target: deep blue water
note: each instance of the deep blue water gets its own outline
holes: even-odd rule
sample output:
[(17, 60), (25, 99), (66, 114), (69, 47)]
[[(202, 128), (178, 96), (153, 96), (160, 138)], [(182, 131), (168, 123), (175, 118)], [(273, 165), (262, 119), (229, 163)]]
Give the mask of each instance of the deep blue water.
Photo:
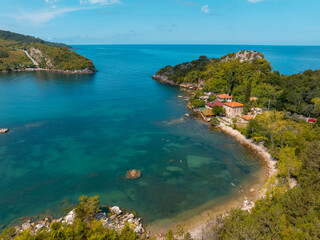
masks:
[[(244, 49), (261, 51), (277, 70), (285, 74), (297, 73), (309, 69), (320, 69), (320, 47), (189, 45), (83, 45), (74, 46), (77, 52), (91, 59), (99, 71), (92, 75), (70, 75), (44, 72), (28, 73), (13, 73), (0, 75), (0, 127), (10, 127), (10, 133), (0, 136), (0, 224), (7, 224), (16, 218), (43, 213), (48, 209), (54, 210), (61, 209), (61, 202), (75, 202), (81, 194), (100, 195), (102, 203), (134, 209), (149, 223), (159, 219), (171, 218), (188, 209), (193, 209), (213, 199), (224, 196), (231, 196), (233, 188), (230, 183), (243, 184), (257, 180), (261, 165), (249, 151), (230, 137), (219, 131), (210, 131), (207, 125), (191, 118), (181, 119), (187, 111), (184, 101), (176, 97), (180, 94), (178, 89), (155, 82), (151, 77), (159, 68), (195, 59), (202, 55), (217, 57)], [(126, 171), (133, 168), (142, 170), (142, 178), (132, 181), (124, 179)]]

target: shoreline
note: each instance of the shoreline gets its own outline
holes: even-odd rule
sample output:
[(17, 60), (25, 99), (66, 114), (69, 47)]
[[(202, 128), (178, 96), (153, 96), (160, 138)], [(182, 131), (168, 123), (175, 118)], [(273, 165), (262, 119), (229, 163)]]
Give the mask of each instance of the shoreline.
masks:
[[(222, 124), (217, 127), (217, 128), (232, 137), (258, 157), (258, 158), (262, 165), (260, 170), (255, 173), (254, 182), (250, 181), (242, 184), (243, 193), (239, 193), (239, 186), (236, 186), (228, 196), (220, 197), (212, 200), (194, 209), (185, 211), (170, 219), (164, 219), (146, 226), (146, 229), (151, 232), (151, 236), (157, 237), (157, 239), (166, 239), (163, 238), (168, 230), (168, 225), (174, 231), (178, 224), (183, 225), (185, 231), (190, 233), (193, 239), (202, 239), (202, 235), (203, 231), (214, 218), (220, 215), (224, 216), (229, 210), (236, 208), (240, 208), (244, 211), (248, 211), (254, 206), (243, 208), (244, 199), (246, 198), (253, 197), (254, 204), (258, 200), (264, 197), (266, 179), (268, 179), (272, 176), (277, 173), (276, 166), (276, 161), (272, 160), (271, 156), (267, 148), (257, 145), (250, 139), (245, 138), (240, 132)], [(253, 193), (249, 193), (252, 188), (256, 189)]]
[[(268, 149), (261, 144), (256, 144), (252, 139), (248, 139), (238, 131), (232, 128), (227, 126), (220, 121), (220, 123), (217, 128), (235, 139), (242, 145), (250, 149), (261, 160), (262, 166), (262, 170), (257, 173), (263, 172), (262, 176), (259, 176), (258, 180), (255, 184), (248, 183), (249, 186), (244, 187), (244, 192), (249, 192), (249, 189), (254, 188), (255, 192), (250, 195), (254, 196), (253, 201), (253, 205), (250, 207), (241, 208), (244, 196), (238, 196), (232, 199), (225, 197), (216, 201), (219, 202), (223, 202), (208, 210), (205, 210), (187, 220), (181, 221), (186, 226), (186, 230), (190, 233), (193, 239), (202, 239), (202, 233), (204, 228), (217, 216), (226, 214), (230, 210), (234, 208), (240, 208), (244, 211), (250, 211), (256, 201), (264, 197), (264, 194), (266, 190), (265, 181), (277, 173), (276, 161), (272, 159), (272, 157)], [(199, 87), (194, 84), (181, 84), (173, 82), (164, 76), (160, 76), (156, 74), (151, 78), (161, 83), (177, 87), (193, 89), (199, 89)], [(187, 106), (193, 113), (198, 114), (194, 109), (190, 107), (189, 100)], [(199, 206), (200, 210), (203, 206)], [(183, 215), (184, 213), (178, 215)]]
[(78, 70), (64, 70), (54, 69), (36, 68), (26, 68), (24, 69), (16, 69), (4, 70), (0, 71), (0, 73), (4, 73), (4, 74), (8, 73), (17, 72), (38, 72), (42, 71), (49, 72), (57, 72), (67, 74), (92, 74), (97, 72), (98, 70), (94, 68), (95, 69), (84, 68), (86, 69)]

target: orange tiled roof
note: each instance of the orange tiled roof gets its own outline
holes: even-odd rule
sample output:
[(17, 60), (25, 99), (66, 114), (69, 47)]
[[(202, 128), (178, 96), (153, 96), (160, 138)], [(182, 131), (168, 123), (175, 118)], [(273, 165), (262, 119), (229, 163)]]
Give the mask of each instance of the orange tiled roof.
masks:
[(242, 116), (242, 118), (248, 121), (254, 118), (251, 118), (253, 117), (248, 116)]
[(225, 99), (226, 98), (231, 98), (233, 97), (226, 94), (219, 94), (221, 95), (216, 95), (216, 97)]
[(243, 104), (236, 102), (227, 102), (229, 103), (224, 103), (224, 105), (226, 105), (230, 107), (243, 107)]

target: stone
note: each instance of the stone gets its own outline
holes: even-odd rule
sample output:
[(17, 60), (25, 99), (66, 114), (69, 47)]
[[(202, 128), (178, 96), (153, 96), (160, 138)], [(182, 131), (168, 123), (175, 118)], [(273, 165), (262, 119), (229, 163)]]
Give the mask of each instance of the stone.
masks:
[(43, 228), (45, 226), (42, 224), (38, 224), (35, 226), (36, 230), (37, 231)]
[(27, 223), (23, 223), (21, 227), (23, 231), (24, 231), (30, 228), (31, 226), (31, 225), (28, 221)]
[(248, 191), (251, 193), (255, 192), (255, 190), (256, 189), (252, 188)]
[(3, 134), (8, 132), (10, 130), (7, 128), (2, 128), (4, 129), (0, 129), (0, 134)]
[(185, 116), (185, 117), (189, 117), (190, 115), (186, 113)]
[(105, 219), (106, 217), (106, 213), (102, 212), (98, 213), (95, 215), (95, 217), (97, 220)]
[(117, 206), (114, 206), (110, 208), (110, 211), (113, 213), (118, 215), (122, 213), (121, 209)]
[(136, 179), (141, 177), (141, 171), (139, 170), (134, 169), (127, 171), (126, 176), (127, 179)]
[(128, 215), (127, 218), (130, 219), (134, 219), (135, 218), (134, 213), (133, 215), (132, 213)]
[(64, 217), (65, 222), (68, 224), (73, 224), (73, 223), (75, 219), (75, 217), (76, 215), (74, 210), (70, 211), (67, 215), (67, 216)]

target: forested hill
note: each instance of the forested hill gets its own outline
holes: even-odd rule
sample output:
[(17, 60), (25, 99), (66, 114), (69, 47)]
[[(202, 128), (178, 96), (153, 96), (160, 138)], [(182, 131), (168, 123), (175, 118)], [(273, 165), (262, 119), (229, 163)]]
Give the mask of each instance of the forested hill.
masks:
[(259, 100), (254, 103), (255, 107), (268, 107), (270, 100), (270, 107), (277, 110), (286, 111), (293, 113), (315, 116), (316, 118), (320, 113), (320, 70), (313, 71), (308, 70), (301, 74), (288, 75), (282, 75), (277, 71), (272, 71), (272, 65), (265, 59), (263, 54), (253, 51), (241, 51), (237, 53), (231, 53), (220, 58), (209, 58), (202, 56), (198, 59), (191, 62), (183, 63), (176, 66), (167, 66), (159, 70), (153, 77), (154, 79), (174, 85), (188, 84), (192, 84), (205, 91), (213, 91), (217, 93), (228, 93), (234, 96), (234, 99), (247, 105), (250, 104), (250, 97), (255, 97)]
[(84, 74), (97, 72), (91, 60), (80, 55), (70, 49), (71, 47), (65, 44), (49, 42), (30, 36), (0, 30), (0, 72), (35, 70), (40, 70), (59, 71), (71, 73), (84, 73)]
[(14, 32), (0, 30), (0, 39), (15, 41), (20, 43), (21, 44), (40, 43), (44, 44), (48, 46), (59, 47), (65, 47), (70, 49), (72, 47), (66, 44), (50, 42), (32, 36), (20, 34), (18, 33), (12, 33)]

